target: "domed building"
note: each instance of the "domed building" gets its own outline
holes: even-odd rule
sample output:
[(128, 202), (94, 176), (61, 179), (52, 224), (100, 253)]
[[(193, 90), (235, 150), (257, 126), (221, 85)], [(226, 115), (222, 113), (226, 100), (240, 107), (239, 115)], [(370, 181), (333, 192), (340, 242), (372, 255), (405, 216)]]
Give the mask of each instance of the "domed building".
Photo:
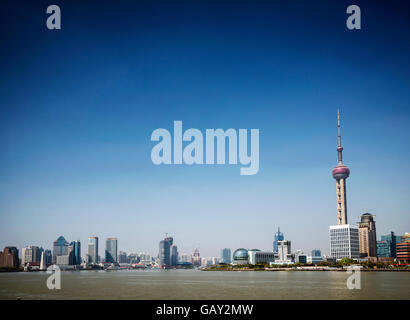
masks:
[(243, 248), (240, 248), (236, 250), (235, 251), (233, 254), (233, 263), (236, 264), (248, 264), (249, 258), (248, 250)]

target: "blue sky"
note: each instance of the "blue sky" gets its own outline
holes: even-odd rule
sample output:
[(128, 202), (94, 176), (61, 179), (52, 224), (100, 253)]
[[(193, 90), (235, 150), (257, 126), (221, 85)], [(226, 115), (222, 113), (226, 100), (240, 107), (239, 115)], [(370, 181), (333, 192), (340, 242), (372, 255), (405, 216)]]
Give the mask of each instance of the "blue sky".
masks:
[[(157, 254), (158, 243), (166, 231), (173, 236), (181, 253), (191, 253), (199, 244), (202, 256), (217, 256), (222, 247), (272, 249), (273, 233), (279, 225), (294, 248), (328, 250), (328, 225), (336, 223), (335, 184), (330, 172), (337, 161), (336, 109), (341, 108), (344, 161), (352, 169), (347, 185), (349, 223), (355, 223), (363, 212), (375, 213), (378, 236), (394, 231), (398, 234), (409, 232), (410, 220), (408, 200), (409, 188), (410, 53), (408, 7), (397, 1), (355, 1), (362, 9), (362, 30), (349, 31), (345, 26), (347, 1), (252, 2), (196, 1), (148, 1), (136, 3), (129, 1), (54, 1), (62, 10), (62, 30), (49, 31), (45, 26), (47, 1), (5, 1), (0, 17), (0, 189), (0, 248), (9, 245), (40, 245), (48, 249), (59, 235), (69, 240), (81, 239), (85, 255), (87, 236), (118, 237), (120, 250)], [(173, 120), (182, 120), (184, 129), (233, 128), (258, 128), (260, 132), (260, 167), (257, 176), (239, 176), (239, 166), (154, 166), (151, 161), (151, 132), (158, 128), (173, 129)]]

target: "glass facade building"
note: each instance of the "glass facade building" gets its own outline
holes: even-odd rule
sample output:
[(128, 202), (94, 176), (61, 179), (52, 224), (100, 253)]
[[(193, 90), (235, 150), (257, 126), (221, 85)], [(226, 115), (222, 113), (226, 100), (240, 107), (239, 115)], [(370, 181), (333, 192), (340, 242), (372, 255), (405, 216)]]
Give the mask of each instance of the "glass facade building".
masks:
[(178, 250), (176, 245), (171, 245), (170, 250), (170, 262), (171, 266), (176, 266), (178, 263)]
[(243, 248), (240, 248), (236, 250), (235, 251), (233, 254), (233, 262), (236, 264), (247, 264), (249, 261), (249, 257), (248, 250)]
[(390, 241), (384, 240), (380, 240), (382, 241), (377, 241), (377, 256), (380, 257), (392, 257), (391, 250), (391, 245)]
[(69, 245), (65, 238), (62, 236), (60, 236), (57, 240), (53, 242), (53, 264), (56, 264), (57, 260), (57, 256), (67, 255), (68, 253), (68, 247)]
[(118, 248), (118, 242), (117, 238), (107, 238), (106, 241), (105, 258), (105, 262), (110, 263), (117, 263), (118, 259), (117, 260)]
[(221, 250), (221, 262), (223, 263), (230, 264), (231, 262), (231, 249), (227, 248), (225, 248)]
[(161, 267), (165, 268), (169, 266), (170, 264), (170, 245), (169, 241), (165, 240), (161, 240), (159, 244), (159, 263)]
[[(396, 245), (402, 241), (402, 237), (400, 236), (396, 236), (393, 231), (388, 235), (382, 235), (380, 240), (386, 242), (390, 247), (390, 251), (388, 256), (384, 255), (379, 255), (379, 252), (377, 256), (384, 257), (391, 257), (395, 258), (397, 257), (396, 250)], [(384, 244), (380, 243), (380, 249), (379, 248), (379, 244), (379, 240), (377, 245), (378, 247), (378, 252), (380, 250), (381, 254), (387, 254), (387, 250), (385, 248), (385, 243)]]
[(73, 241), (69, 244), (72, 248), (72, 264), (77, 265), (81, 264), (81, 244), (79, 240), (75, 241)]
[(311, 251), (311, 256), (314, 257), (320, 257), (322, 256), (321, 251), (322, 250), (316, 249), (315, 249)]
[(98, 237), (89, 237), (88, 242), (88, 248), (89, 262), (97, 264), (99, 262), (98, 255)]
[(280, 233), (280, 228), (277, 229), (279, 230), (275, 233), (274, 237), (273, 246), (273, 250), (274, 252), (278, 252), (278, 241), (283, 241), (284, 239), (284, 235), (281, 231)]

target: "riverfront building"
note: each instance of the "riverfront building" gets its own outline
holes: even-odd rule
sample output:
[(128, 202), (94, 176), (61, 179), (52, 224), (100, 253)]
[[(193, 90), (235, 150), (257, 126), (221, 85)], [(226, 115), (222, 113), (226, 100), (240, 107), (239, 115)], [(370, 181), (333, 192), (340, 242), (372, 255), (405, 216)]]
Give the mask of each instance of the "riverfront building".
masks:
[(346, 224), (347, 225), (338, 225), (330, 226), (329, 232), (330, 246), (330, 256), (338, 260), (343, 258), (347, 258), (356, 259), (360, 258), (359, 243), (359, 231), (358, 227)]
[(57, 256), (63, 255), (67, 255), (68, 253), (68, 245), (69, 245), (65, 238), (62, 236), (60, 236), (57, 240), (53, 242), (53, 263), (55, 264), (57, 261)]
[(410, 233), (406, 233), (403, 237), (402, 235), (402, 242), (396, 244), (397, 260), (403, 263), (409, 263), (410, 261)]
[(278, 241), (278, 252), (276, 258), (274, 262), (276, 264), (290, 264), (294, 263), (294, 257), (291, 252), (291, 241), (289, 240), (280, 240), (282, 241)]
[(248, 250), (243, 248), (238, 248), (240, 249), (235, 250), (233, 254), (233, 263), (236, 264), (248, 264), (249, 262), (249, 257)]
[(402, 237), (400, 236), (396, 236), (393, 231), (388, 235), (382, 235), (380, 241), (377, 241), (377, 256), (380, 257), (389, 257), (396, 258), (396, 244), (402, 242)]
[(160, 267), (165, 268), (167, 268), (169, 265), (170, 267), (170, 246), (169, 241), (165, 240), (161, 240), (159, 244), (159, 263)]
[(94, 237), (89, 237), (88, 240), (88, 247), (89, 263), (98, 264), (99, 260), (98, 252), (99, 246), (99, 241), (98, 237)]
[(284, 235), (281, 231), (280, 233), (280, 228), (277, 229), (279, 230), (275, 233), (274, 237), (273, 246), (273, 252), (278, 252), (278, 241), (280, 241), (284, 240)]
[(106, 241), (105, 258), (105, 262), (110, 263), (117, 263), (118, 261), (118, 242), (117, 238), (107, 238)]
[(76, 265), (80, 265), (82, 261), (81, 256), (81, 244), (79, 240), (75, 241), (73, 241), (69, 244), (73, 247), (73, 264)]
[(193, 266), (199, 266), (201, 265), (201, 261), (199, 249), (197, 248), (196, 248), (192, 256), (192, 262)]
[(177, 246), (173, 244), (170, 248), (170, 264), (171, 266), (175, 266), (177, 265), (179, 261), (178, 256), (178, 250)]
[(225, 248), (221, 250), (221, 263), (223, 263), (230, 264), (231, 262), (231, 249), (227, 248)]
[(2, 253), (0, 250), (0, 267), (3, 268), (13, 268), (18, 267), (19, 263), (18, 250), (16, 247), (5, 247)]
[(21, 263), (23, 266), (27, 264), (35, 263), (39, 263), (40, 261), (41, 256), (40, 255), (40, 251), (38, 246), (28, 246), (24, 248), (22, 248), (22, 256)]
[(376, 227), (374, 219), (375, 216), (369, 213), (366, 213), (361, 216), (361, 220), (358, 224), (359, 230), (359, 243), (360, 253), (361, 257), (376, 257), (377, 253), (376, 232)]

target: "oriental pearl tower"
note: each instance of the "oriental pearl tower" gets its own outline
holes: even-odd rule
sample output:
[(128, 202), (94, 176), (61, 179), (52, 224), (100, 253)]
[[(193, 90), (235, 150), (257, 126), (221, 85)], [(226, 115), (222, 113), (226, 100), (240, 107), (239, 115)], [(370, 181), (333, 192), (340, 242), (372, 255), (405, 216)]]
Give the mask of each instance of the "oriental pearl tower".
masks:
[(340, 122), (339, 111), (338, 109), (338, 144), (337, 148), (338, 156), (338, 164), (334, 168), (332, 172), (333, 177), (336, 181), (337, 208), (337, 213), (338, 225), (343, 225), (348, 223), (347, 218), (346, 190), (346, 180), (349, 176), (350, 172), (349, 168), (343, 164), (342, 159), (342, 154), (343, 148), (341, 144)]

